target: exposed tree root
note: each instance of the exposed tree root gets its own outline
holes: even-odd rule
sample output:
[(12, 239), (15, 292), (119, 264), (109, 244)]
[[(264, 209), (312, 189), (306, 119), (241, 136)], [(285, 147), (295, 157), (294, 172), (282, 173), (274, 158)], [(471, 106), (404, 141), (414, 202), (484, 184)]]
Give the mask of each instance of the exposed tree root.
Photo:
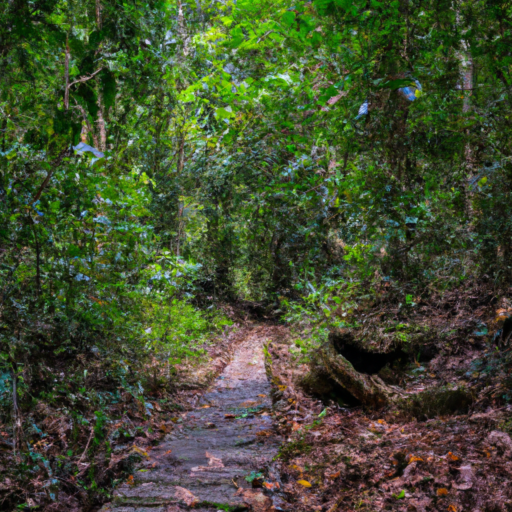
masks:
[[(388, 385), (377, 375), (369, 375), (357, 372), (349, 361), (341, 355), (336, 353), (332, 345), (326, 344), (319, 352), (319, 358), (323, 363), (323, 367), (328, 375), (337, 383), (347, 390), (359, 401), (363, 404), (375, 407), (380, 407), (385, 406), (394, 401), (405, 396), (405, 393), (400, 388)], [(317, 367), (315, 376), (317, 381), (320, 374), (320, 369)]]

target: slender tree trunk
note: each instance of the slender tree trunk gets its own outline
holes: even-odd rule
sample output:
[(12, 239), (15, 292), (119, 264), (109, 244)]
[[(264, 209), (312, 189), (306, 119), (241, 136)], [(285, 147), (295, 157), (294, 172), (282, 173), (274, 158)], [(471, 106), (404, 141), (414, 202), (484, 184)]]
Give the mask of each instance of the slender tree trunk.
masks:
[[(99, 145), (95, 147), (98, 147), (102, 151), (106, 151), (106, 143), (107, 137), (105, 119), (105, 111), (102, 91), (101, 88), (101, 79), (98, 74), (96, 78), (98, 97), (97, 103), (98, 107), (98, 115), (97, 122), (99, 134)], [(101, 16), (102, 8), (100, 0), (96, 0), (95, 4), (96, 8), (96, 21), (97, 29), (101, 31), (102, 25), (102, 18)]]
[(95, 4), (96, 18), (96, 22), (98, 30), (101, 30), (102, 26), (101, 14), (102, 8), (100, 0), (96, 0)]
[(98, 102), (97, 100), (98, 108), (98, 117), (97, 122), (99, 133), (100, 138), (99, 143), (99, 147), (100, 151), (106, 151), (107, 137), (105, 119), (105, 112), (103, 99), (103, 95), (101, 91), (101, 84), (98, 78)]
[(65, 84), (64, 105), (66, 110), (70, 109), (69, 108), (69, 70), (70, 52), (68, 40), (68, 36), (66, 36), (66, 40), (65, 61)]
[(15, 459), (19, 454), (22, 447), (22, 420), (18, 402), (18, 379), (16, 367), (13, 363), (12, 370), (13, 396), (13, 411), (14, 445), (14, 453)]
[(182, 4), (181, 0), (178, 0), (178, 30), (179, 36), (182, 42), (182, 52), (184, 57), (188, 56), (189, 50), (188, 44), (189, 40), (185, 24), (185, 20), (183, 12)]
[[(457, 54), (460, 64), (460, 87), (463, 92), (463, 106), (462, 111), (463, 115), (467, 115), (471, 109), (471, 97), (473, 85), (473, 62), (468, 41), (463, 37), (467, 31), (462, 28), (462, 20), (459, 9), (456, 14), (457, 25), (460, 27), (463, 34), (461, 41), (461, 50)], [(464, 155), (466, 175), (466, 202), (467, 212), (470, 217), (474, 216), (471, 201), (471, 189), (470, 181), (474, 174), (475, 166), (473, 151), (471, 144), (469, 141), (470, 134), (468, 129), (465, 133), (467, 140), (464, 150)]]

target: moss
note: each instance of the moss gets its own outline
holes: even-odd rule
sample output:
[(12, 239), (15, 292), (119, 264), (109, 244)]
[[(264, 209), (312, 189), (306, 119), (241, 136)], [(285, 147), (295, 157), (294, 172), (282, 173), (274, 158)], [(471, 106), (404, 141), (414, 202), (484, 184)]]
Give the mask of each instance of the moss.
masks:
[(279, 457), (287, 460), (293, 457), (299, 455), (308, 454), (312, 451), (312, 446), (307, 444), (303, 438), (299, 440), (295, 441), (282, 445), (279, 452)]
[(470, 391), (463, 387), (456, 388), (442, 387), (432, 389), (402, 400), (398, 404), (401, 410), (408, 414), (421, 420), (453, 414), (465, 414), (474, 400), (474, 398)]

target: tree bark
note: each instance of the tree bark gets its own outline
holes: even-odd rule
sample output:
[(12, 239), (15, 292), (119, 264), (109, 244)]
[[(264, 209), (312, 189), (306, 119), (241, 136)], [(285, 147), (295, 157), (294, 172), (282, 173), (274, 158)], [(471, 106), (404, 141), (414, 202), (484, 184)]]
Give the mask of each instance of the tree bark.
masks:
[(68, 40), (68, 37), (66, 37), (65, 63), (65, 87), (64, 104), (65, 110), (69, 110), (69, 70), (70, 52)]
[(13, 364), (12, 374), (13, 392), (13, 412), (14, 442), (14, 456), (17, 457), (22, 447), (22, 420), (18, 402), (18, 393), (17, 389), (18, 379), (16, 368)]
[(337, 383), (347, 390), (358, 400), (363, 404), (375, 407), (380, 407), (385, 406), (397, 399), (402, 398), (405, 394), (400, 388), (388, 385), (377, 375), (368, 375), (357, 372), (349, 361), (341, 355), (336, 353), (332, 345), (328, 344), (319, 351), (319, 357), (328, 375)]

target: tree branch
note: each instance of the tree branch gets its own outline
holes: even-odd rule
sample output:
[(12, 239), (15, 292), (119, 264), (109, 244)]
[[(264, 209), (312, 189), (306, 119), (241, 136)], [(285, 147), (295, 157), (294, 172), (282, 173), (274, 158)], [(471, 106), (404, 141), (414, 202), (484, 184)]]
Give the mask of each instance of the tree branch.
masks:
[(82, 77), (72, 82), (68, 85), (68, 89), (72, 86), (78, 83), (83, 83), (91, 79), (100, 72), (103, 68), (104, 67), (101, 67), (89, 76)]

